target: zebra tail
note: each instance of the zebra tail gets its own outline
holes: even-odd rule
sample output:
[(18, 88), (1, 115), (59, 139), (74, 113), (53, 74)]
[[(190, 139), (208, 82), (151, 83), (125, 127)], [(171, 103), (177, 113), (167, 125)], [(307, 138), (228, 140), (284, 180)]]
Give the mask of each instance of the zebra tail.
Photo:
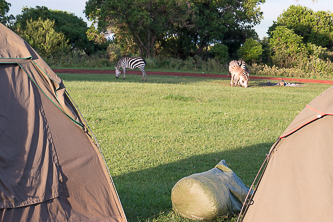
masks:
[(147, 63), (143, 57), (140, 58), (144, 61), (145, 64), (147, 64)]

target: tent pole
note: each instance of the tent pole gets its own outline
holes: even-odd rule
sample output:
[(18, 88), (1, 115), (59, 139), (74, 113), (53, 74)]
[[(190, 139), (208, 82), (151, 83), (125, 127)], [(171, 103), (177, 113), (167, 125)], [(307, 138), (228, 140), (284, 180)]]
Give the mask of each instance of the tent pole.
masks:
[[(253, 197), (257, 190), (259, 184), (267, 167), (269, 161), (271, 156), (273, 153), (274, 149), (281, 139), (280, 136), (276, 142), (275, 142), (270, 150), (269, 154), (267, 154), (267, 155), (256, 176), (249, 190), (245, 199), (242, 207), (237, 220), (236, 222), (242, 222), (243, 220), (242, 215), (245, 215), (248, 208), (252, 203)], [(256, 183), (256, 187), (254, 190), (252, 196), (251, 194), (252, 188), (253, 188)], [(260, 174), (260, 178), (258, 180), (258, 178)]]

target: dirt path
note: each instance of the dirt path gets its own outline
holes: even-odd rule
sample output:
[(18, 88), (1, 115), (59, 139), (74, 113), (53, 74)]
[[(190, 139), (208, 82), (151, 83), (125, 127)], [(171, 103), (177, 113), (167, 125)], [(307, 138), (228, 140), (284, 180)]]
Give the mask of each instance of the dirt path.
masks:
[[(158, 72), (146, 71), (147, 75), (159, 75), (180, 76), (186, 76), (199, 77), (220, 78), (225, 78), (230, 79), (230, 76), (228, 75), (206, 74), (204, 73), (201, 74), (197, 73), (192, 73), (162, 72)], [(105, 74), (114, 75), (114, 70), (102, 70), (80, 69), (54, 69), (53, 71), (57, 73), (67, 73), (88, 74)], [(284, 81), (291, 81), (301, 83), (314, 83), (329, 84), (333, 85), (333, 81), (331, 80), (321, 80), (309, 79), (287, 78), (283, 78)], [(282, 79), (281, 77), (276, 77), (254, 76), (250, 76), (250, 79), (261, 79), (274, 80), (278, 80), (278, 81)], [(141, 71), (126, 70), (126, 74), (128, 74), (141, 75)]]

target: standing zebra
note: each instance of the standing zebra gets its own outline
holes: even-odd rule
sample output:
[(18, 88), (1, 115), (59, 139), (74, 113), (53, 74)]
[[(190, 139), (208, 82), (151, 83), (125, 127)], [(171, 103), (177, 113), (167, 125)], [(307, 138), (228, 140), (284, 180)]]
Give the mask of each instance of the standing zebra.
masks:
[(145, 81), (147, 81), (147, 76), (145, 71), (144, 70), (145, 64), (146, 66), (146, 62), (143, 58), (139, 57), (122, 57), (118, 62), (116, 67), (115, 68), (116, 78), (118, 78), (121, 73), (120, 68), (122, 67), (124, 74), (123, 81), (125, 78), (126, 72), (126, 68), (133, 69), (137, 68), (141, 70), (142, 74), (142, 81), (143, 81), (145, 77)]
[(231, 81), (230, 85), (232, 86), (240, 85), (246, 88), (248, 86), (249, 76), (249, 71), (246, 66), (245, 62), (242, 60), (236, 61), (238, 60), (234, 60), (230, 62), (229, 66), (229, 70), (231, 77)]

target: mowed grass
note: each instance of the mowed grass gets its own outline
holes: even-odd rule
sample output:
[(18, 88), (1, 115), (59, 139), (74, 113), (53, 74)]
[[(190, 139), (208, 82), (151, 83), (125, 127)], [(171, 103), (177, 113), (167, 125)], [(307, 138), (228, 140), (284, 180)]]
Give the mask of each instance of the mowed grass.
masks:
[[(63, 80), (68, 91), (92, 129), (102, 149), (128, 220), (129, 221), (189, 221), (174, 214), (172, 210), (171, 199), (171, 190), (178, 180), (189, 175), (206, 171), (214, 167), (220, 160), (225, 159), (228, 165), (241, 179), (246, 185), (250, 186), (265, 157), (272, 145), (291, 122), (305, 106), (309, 102), (330, 86), (322, 84), (304, 84), (300, 87), (289, 87), (265, 86), (266, 80), (250, 81), (249, 88), (229, 87), (230, 79), (159, 76), (148, 75), (148, 82), (141, 82), (141, 75), (127, 75), (126, 80), (116, 79), (114, 75), (78, 74), (58, 74)], [(219, 219), (216, 221), (235, 221), (237, 217)]]

